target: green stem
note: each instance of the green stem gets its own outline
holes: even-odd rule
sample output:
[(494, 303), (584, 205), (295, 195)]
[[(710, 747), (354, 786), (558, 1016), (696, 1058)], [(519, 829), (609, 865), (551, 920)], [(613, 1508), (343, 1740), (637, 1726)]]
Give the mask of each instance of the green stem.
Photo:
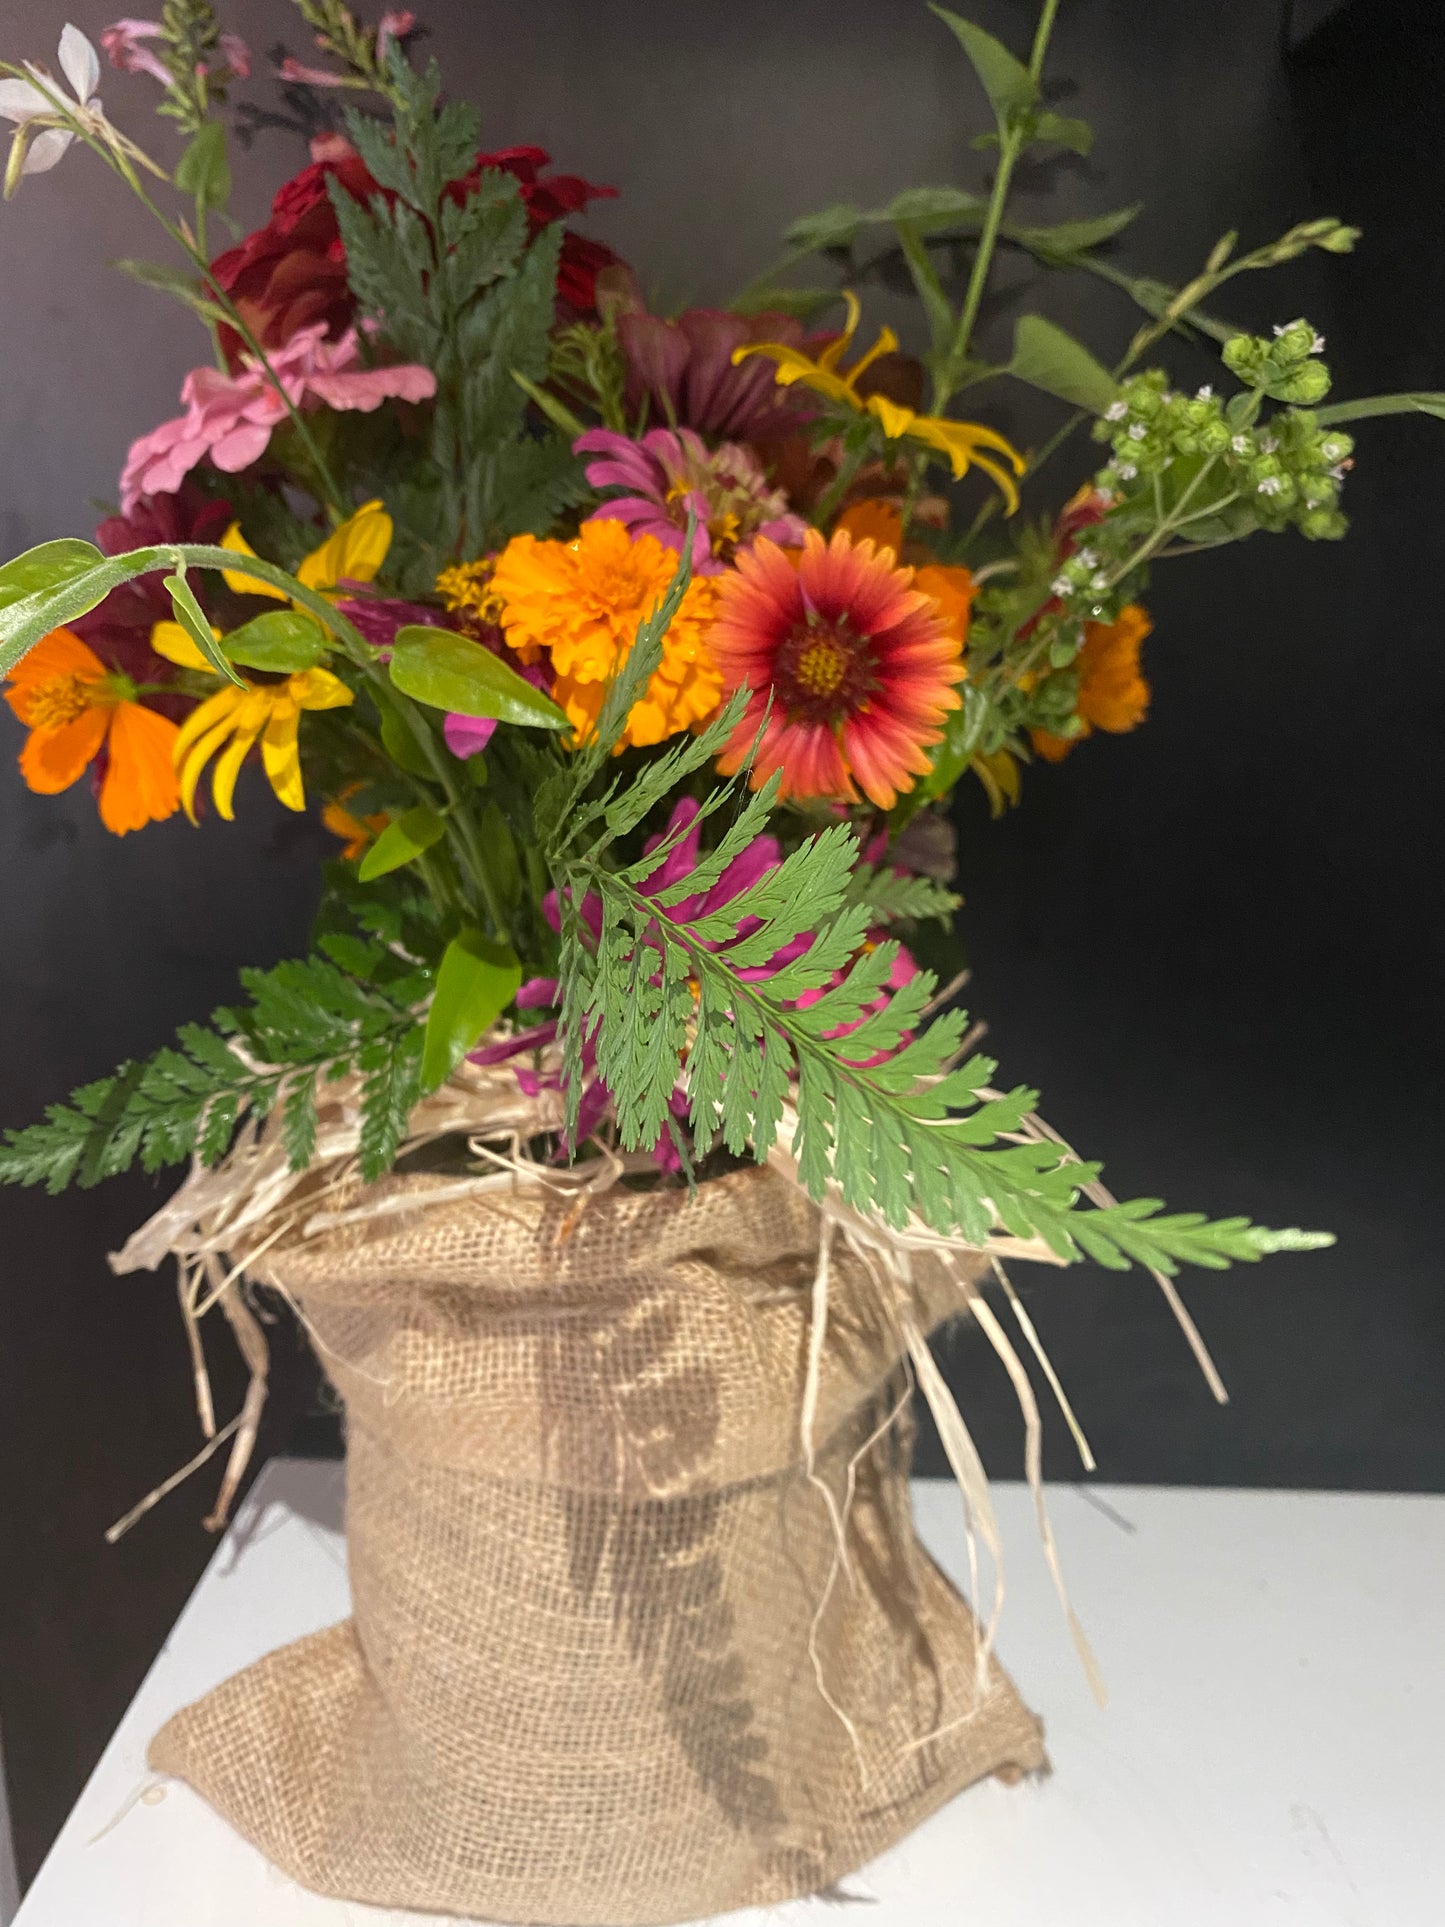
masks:
[[(936, 373), (932, 412), (940, 414), (958, 385), (954, 374), (966, 364), (969, 345), (988, 280), (1013, 173), (1026, 139), (1026, 128), (1017, 122), (1008, 126), (1000, 125), (999, 161), (947, 366)], [(1030, 79), (1037, 85), (1041, 77), (1047, 47), (1058, 10), (1059, 0), (1043, 0), (1032, 46), (1028, 70)]]

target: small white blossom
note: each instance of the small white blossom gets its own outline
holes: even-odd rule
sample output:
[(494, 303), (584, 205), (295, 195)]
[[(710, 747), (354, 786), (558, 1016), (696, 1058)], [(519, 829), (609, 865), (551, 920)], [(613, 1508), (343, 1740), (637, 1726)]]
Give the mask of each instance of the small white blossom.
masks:
[(1068, 598), (1074, 591), (1074, 583), (1066, 576), (1061, 574), (1054, 579), (1050, 586), (1052, 594), (1060, 598)]
[(1147, 432), (1146, 426), (1140, 422), (1135, 422), (1128, 428), (1128, 438), (1136, 442), (1145, 439)]
[(1259, 438), (1259, 446), (1265, 453), (1272, 453), (1278, 450), (1279, 444), (1278, 437), (1266, 433)]
[(1136, 464), (1121, 462), (1118, 467), (1118, 472), (1121, 478), (1126, 481), (1134, 479), (1138, 472)]
[(1195, 399), (1199, 401), (1208, 401), (1212, 399), (1214, 394), (1212, 385), (1208, 384), (1204, 384), (1197, 391)]
[(1343, 458), (1346, 451), (1343, 443), (1338, 437), (1328, 437), (1320, 444), (1320, 451), (1327, 462), (1336, 462)]
[(1116, 399), (1105, 411), (1104, 419), (1113, 422), (1124, 419), (1128, 411), (1126, 403), (1121, 399)]
[(1095, 550), (1085, 547), (1077, 551), (1077, 562), (1086, 570), (1091, 570), (1097, 567), (1099, 558)]
[(1311, 352), (1315, 354), (1323, 353), (1325, 346), (1325, 336), (1317, 331), (1313, 336), (1311, 346)]
[(1258, 483), (1258, 492), (1271, 496), (1280, 495), (1282, 488), (1282, 483), (1280, 478), (1276, 476), (1267, 476)]
[(1089, 586), (1097, 592), (1104, 592), (1109, 586), (1109, 578), (1105, 571), (1100, 570), (1094, 574), (1090, 581)]
[(1112, 506), (1115, 498), (1111, 489), (1106, 486), (1098, 486), (1095, 492), (1098, 505), (1106, 509)]
[(1337, 482), (1343, 482), (1347, 473), (1347, 464), (1342, 462), (1333, 466), (1327, 471), (1331, 478)]
[[(16, 123), (20, 156), (16, 176), (47, 171), (55, 166), (76, 137), (72, 128), (56, 124), (61, 116), (52, 96), (58, 90), (46, 70), (31, 62), (24, 63), (33, 80), (10, 77), (0, 78), (0, 116)], [(101, 104), (95, 93), (100, 77), (100, 61), (94, 45), (74, 25), (66, 24), (61, 35), (58, 50), (59, 63), (73, 93), (80, 119), (100, 114)], [(40, 123), (39, 131), (30, 132), (34, 123)]]
[(1250, 453), (1250, 443), (1248, 437), (1243, 434), (1237, 434), (1231, 438), (1230, 446), (1233, 453), (1242, 457)]

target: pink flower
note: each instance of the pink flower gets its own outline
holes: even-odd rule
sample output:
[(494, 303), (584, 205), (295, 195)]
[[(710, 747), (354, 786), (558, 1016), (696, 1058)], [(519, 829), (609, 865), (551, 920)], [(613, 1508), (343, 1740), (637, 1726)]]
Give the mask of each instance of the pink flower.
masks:
[(736, 443), (725, 443), (711, 452), (694, 430), (655, 428), (637, 440), (601, 427), (584, 433), (574, 444), (574, 452), (600, 455), (585, 471), (594, 489), (621, 488), (629, 492), (601, 504), (594, 517), (622, 521), (634, 535), (646, 532), (680, 554), (689, 510), (697, 517), (692, 566), (699, 574), (720, 574), (737, 553), (761, 534), (786, 547), (802, 543), (806, 524), (788, 510), (785, 493), (771, 488), (754, 454)]
[[(240, 373), (232, 377), (212, 368), (197, 368), (187, 376), (180, 393), (187, 411), (132, 444), (121, 478), (121, 505), (127, 513), (141, 496), (175, 492), (186, 474), (205, 459), (224, 472), (242, 471), (260, 458), (289, 410), (270, 373), (251, 357), (243, 357)], [(271, 354), (271, 368), (294, 408), (320, 404), (338, 410), (373, 411), (390, 397), (418, 403), (434, 396), (436, 385), (432, 371), (415, 364), (363, 368), (356, 331), (352, 327), (335, 343), (326, 343), (324, 322), (298, 330), (284, 346)]]
[[(100, 41), (112, 65), (122, 72), (144, 72), (168, 88), (173, 78), (159, 57), (144, 43), (160, 39), (162, 32), (161, 22), (126, 16), (101, 32)], [(226, 32), (219, 35), (220, 62), (205, 65), (206, 74), (215, 81), (249, 78), (252, 60), (245, 43), (234, 33)]]

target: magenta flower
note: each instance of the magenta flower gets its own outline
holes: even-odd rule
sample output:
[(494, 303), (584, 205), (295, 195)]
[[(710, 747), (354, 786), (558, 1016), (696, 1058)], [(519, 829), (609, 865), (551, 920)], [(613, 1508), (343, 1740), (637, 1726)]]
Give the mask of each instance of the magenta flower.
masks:
[(680, 554), (689, 510), (697, 517), (692, 563), (697, 573), (719, 575), (740, 550), (762, 535), (783, 546), (801, 546), (807, 524), (788, 510), (786, 494), (771, 487), (754, 454), (740, 445), (728, 442), (711, 451), (694, 430), (655, 428), (637, 440), (603, 427), (583, 433), (574, 444), (574, 453), (601, 456), (586, 467), (587, 478), (595, 489), (620, 488), (629, 492), (602, 503), (594, 518), (621, 520), (634, 534), (647, 533)]
[(617, 339), (627, 365), (625, 399), (629, 414), (635, 416), (646, 401), (654, 418), (734, 441), (753, 441), (786, 435), (812, 418), (812, 405), (794, 389), (778, 388), (771, 363), (754, 356), (735, 367), (731, 358), (736, 347), (766, 341), (805, 346), (804, 329), (795, 318), (774, 312), (745, 317), (719, 310), (690, 309), (671, 321), (641, 312), (623, 312), (617, 318)]
[[(188, 472), (206, 458), (218, 469), (233, 473), (251, 466), (265, 451), (275, 428), (287, 418), (288, 408), (270, 373), (252, 357), (245, 356), (239, 374), (231, 376), (209, 367), (191, 371), (180, 390), (187, 411), (137, 440), (130, 449), (121, 479), (121, 506), (128, 512), (141, 496), (175, 492)], [(299, 329), (283, 347), (271, 352), (271, 369), (296, 409), (319, 404), (338, 410), (373, 411), (390, 397), (418, 403), (434, 396), (435, 375), (417, 364), (363, 367), (356, 330), (351, 328), (335, 343), (325, 341), (325, 322)]]

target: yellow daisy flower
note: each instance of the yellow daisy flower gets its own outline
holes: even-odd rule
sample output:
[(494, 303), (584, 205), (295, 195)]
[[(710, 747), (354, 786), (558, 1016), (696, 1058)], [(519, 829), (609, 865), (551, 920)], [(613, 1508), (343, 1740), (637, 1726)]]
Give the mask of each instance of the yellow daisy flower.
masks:
[(233, 821), (232, 801), (237, 775), (247, 755), (259, 739), (264, 770), (279, 801), (290, 810), (303, 811), (305, 800), (299, 752), (299, 720), (303, 710), (322, 710), (351, 705), (354, 694), (331, 672), (313, 667), (272, 684), (226, 685), (195, 709), (178, 731), (173, 753), (182, 805), (193, 824), (195, 790), (207, 762), (219, 755), (212, 777), (212, 797), (220, 817)]
[[(1025, 460), (1003, 436), (981, 424), (919, 413), (880, 394), (859, 395), (858, 379), (881, 356), (898, 352), (898, 338), (888, 326), (881, 329), (875, 344), (845, 371), (841, 366), (842, 358), (852, 344), (862, 311), (852, 291), (844, 291), (847, 319), (844, 332), (815, 358), (794, 345), (779, 343), (750, 343), (735, 349), (732, 358), (734, 365), (753, 355), (764, 355), (776, 364), (775, 382), (783, 386), (799, 383), (832, 401), (874, 416), (890, 439), (910, 439), (930, 447), (947, 457), (956, 480), (973, 465), (989, 475), (1004, 496), (1010, 514), (1017, 508), (1019, 499), (1014, 476), (1023, 474)], [(985, 448), (1000, 454), (1014, 471), (981, 452)]]

